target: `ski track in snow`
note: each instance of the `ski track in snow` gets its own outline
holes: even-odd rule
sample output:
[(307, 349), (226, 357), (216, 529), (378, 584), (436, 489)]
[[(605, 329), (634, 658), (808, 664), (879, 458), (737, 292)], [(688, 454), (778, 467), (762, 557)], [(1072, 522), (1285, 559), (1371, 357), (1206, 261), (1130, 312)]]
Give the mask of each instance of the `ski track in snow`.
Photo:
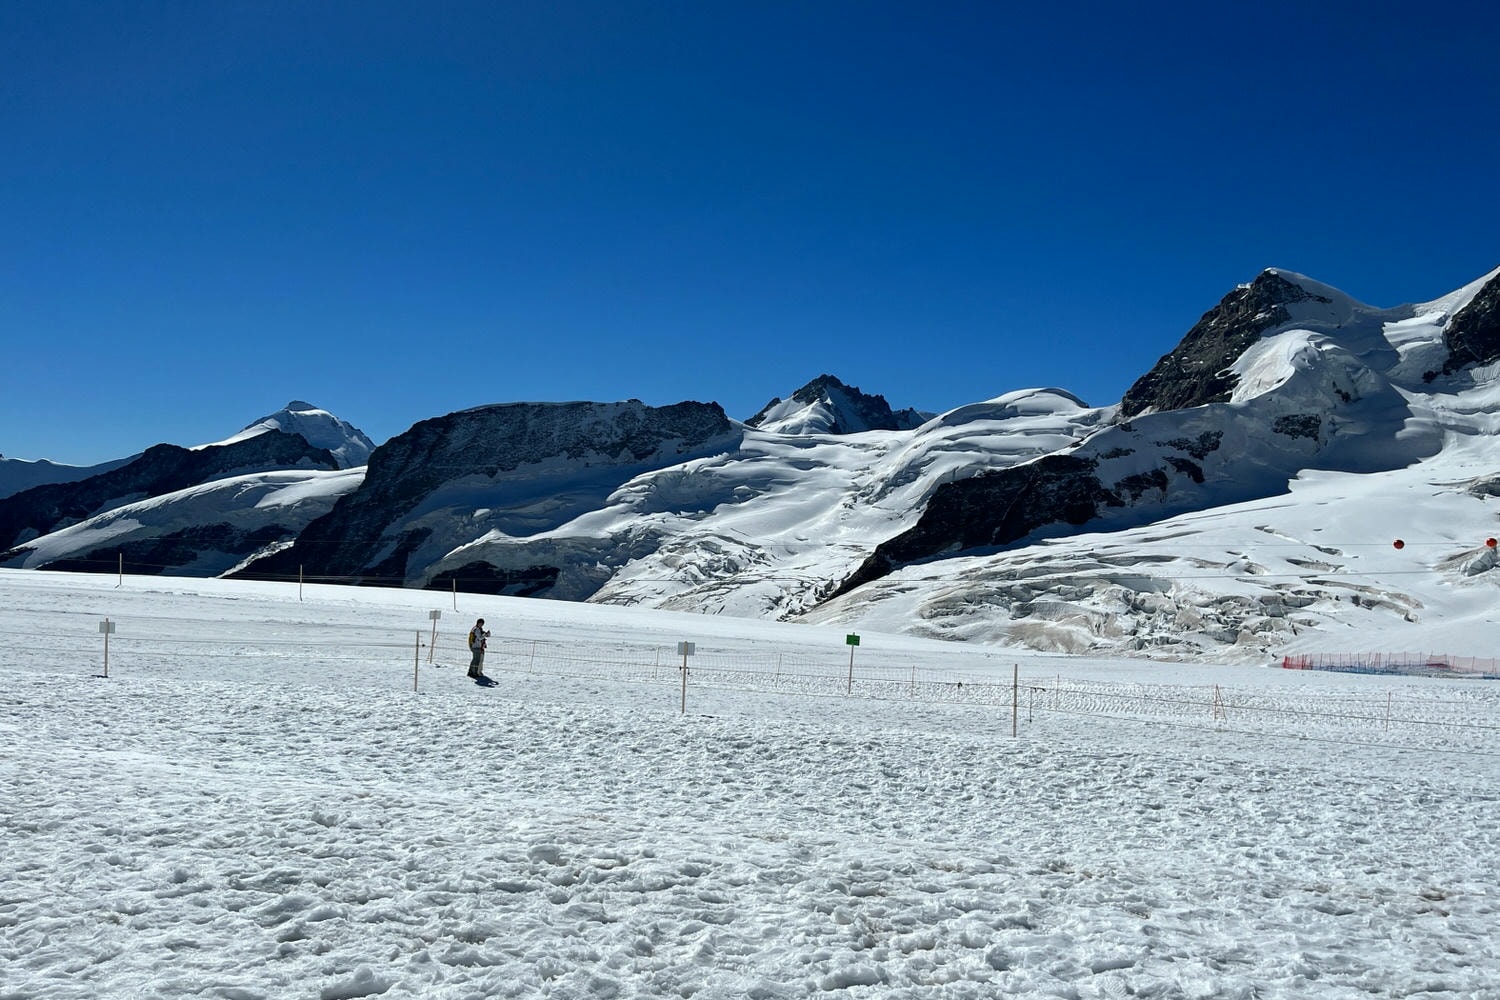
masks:
[[(1500, 995), (1496, 861), (1500, 854), (1500, 755), (1351, 745), (1333, 728), (1318, 742), (1229, 730), (1043, 714), (1010, 738), (1010, 714), (991, 707), (700, 689), (680, 716), (672, 670), (654, 684), (524, 673), (492, 661), (500, 685), (484, 691), (463, 680), (462, 667), (424, 668), (421, 694), (401, 689), (399, 668), (363, 683), (294, 665), (217, 659), (215, 680), (127, 663), (102, 680), (80, 665), (32, 655), (22, 625), (36, 610), (23, 578), (7, 575), (0, 621), (0, 998), (143, 997), (810, 997), (1480, 998)], [(226, 638), (275, 618), (273, 605), (213, 601)], [(1401, 688), (1406, 699), (1469, 697), (1473, 687), (1437, 682)], [(1328, 688), (1384, 697), (1380, 678), (1323, 677)], [(542, 606), (560, 630), (597, 609)], [(768, 644), (813, 631), (763, 625)], [(286, 616), (317, 617), (310, 605), (290, 604)]]

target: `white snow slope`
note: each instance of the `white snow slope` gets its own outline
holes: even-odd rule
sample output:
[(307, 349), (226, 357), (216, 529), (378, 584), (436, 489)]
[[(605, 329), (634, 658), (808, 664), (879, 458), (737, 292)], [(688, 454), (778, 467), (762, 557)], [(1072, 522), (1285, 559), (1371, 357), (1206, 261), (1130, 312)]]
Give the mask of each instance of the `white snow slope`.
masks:
[[(869, 632), (849, 648), (840, 630), (618, 608), (458, 595), (435, 624), (427, 612), (449, 595), (136, 577), (104, 578), (0, 570), (0, 995), (7, 998), (162, 997), (409, 997), (990, 998), (994, 997), (1475, 1000), (1499, 995), (1500, 684), (1035, 656), (1002, 660), (974, 648)], [(458, 635), (480, 614), (493, 630), (489, 690), (466, 681)], [(685, 689), (674, 648), (679, 639), (697, 642)], [(102, 618), (116, 624), (103, 679)]]

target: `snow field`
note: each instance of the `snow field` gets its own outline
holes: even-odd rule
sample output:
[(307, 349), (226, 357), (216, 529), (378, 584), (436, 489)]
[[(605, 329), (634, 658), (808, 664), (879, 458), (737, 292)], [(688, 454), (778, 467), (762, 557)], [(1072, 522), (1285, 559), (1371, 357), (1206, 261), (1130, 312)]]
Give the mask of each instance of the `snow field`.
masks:
[[(1439, 751), (1495, 752), (1500, 726), (1500, 685), (1469, 679), (1446, 685), (1396, 676), (1383, 692), (1326, 680), (1327, 674), (1236, 668), (1027, 657), (1024, 675), (1020, 663), (948, 643), (917, 643), (889, 650), (828, 646), (814, 651), (791, 642), (789, 652), (731, 639), (691, 655), (685, 684), (675, 646), (621, 638), (565, 638), (566, 629), (543, 627), (529, 638), (491, 635), (489, 671), (523, 675), (545, 699), (550, 678), (587, 678), (652, 688), (638, 695), (658, 708), (692, 711), (705, 689), (788, 695), (814, 699), (853, 697), (924, 704), (938, 702), (986, 707), (1006, 725), (1033, 724), (1038, 715), (1065, 715), (1101, 728), (1148, 723), (1240, 731), (1297, 740), (1338, 740)], [(232, 677), (267, 683), (359, 683), (412, 691), (444, 683), (470, 659), (463, 634), (403, 633), (372, 628), (343, 628), (311, 620), (283, 622), (266, 639), (267, 622), (255, 621), (203, 631), (200, 621), (136, 616), (112, 636), (113, 673), (201, 677), (206, 664), (232, 664)], [(102, 636), (92, 653), (81, 645), (22, 651), (47, 663), (58, 656), (103, 670)], [(49, 619), (58, 630), (79, 628), (78, 614), (68, 613)], [(1102, 664), (1087, 677), (1065, 676), (1086, 663)]]
[[(949, 699), (854, 697), (799, 689), (692, 686), (687, 715), (678, 713), (676, 663), (639, 662), (625, 674), (546, 672), (519, 652), (551, 638), (572, 650), (639, 650), (697, 638), (707, 660), (735, 647), (749, 663), (848, 657), (828, 630), (562, 605), (463, 598), (493, 629), (492, 690), (465, 682), (461, 664), (419, 668), (421, 692), (409, 690), (412, 656), (390, 619), (424, 625), (433, 594), (321, 589), (305, 604), (269, 588), (204, 581), (138, 581), (0, 572), (0, 825), (0, 997), (633, 997), (1486, 997), (1500, 990), (1496, 881), (1500, 764), (1492, 738), (1449, 724), (1436, 741), (1360, 723), (1361, 746), (1344, 720), (1307, 713), (1297, 735), (1242, 726), (1251, 697), (1278, 705), (1338, 702), (1478, 725), (1495, 706), (1493, 687), (1459, 682), (1048, 658), (1021, 666), (1060, 705), (1022, 717), (1020, 738), (1010, 738), (1010, 706)], [(965, 690), (982, 690), (983, 658), (908, 639), (867, 635), (855, 662), (885, 646), (967, 668)], [(1164, 715), (1176, 687), (1198, 696), (1218, 680), (1229, 721), (1214, 722), (1210, 705), (1192, 704), (1191, 719)], [(108, 606), (119, 619), (109, 680), (99, 678), (97, 619)], [(36, 630), (39, 622), (74, 622), (65, 640)], [(989, 671), (990, 689), (1008, 689), (1009, 661)], [(1126, 706), (1144, 692), (1161, 705)]]

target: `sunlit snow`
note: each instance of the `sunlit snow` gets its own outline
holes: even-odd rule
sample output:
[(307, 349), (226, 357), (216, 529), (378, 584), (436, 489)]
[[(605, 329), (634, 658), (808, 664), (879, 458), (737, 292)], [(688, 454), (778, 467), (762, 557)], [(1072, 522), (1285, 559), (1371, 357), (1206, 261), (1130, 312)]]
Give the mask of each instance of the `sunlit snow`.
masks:
[[(410, 591), (0, 571), (0, 872), (0, 993), (7, 997), (844, 997), (1483, 998), (1500, 991), (1496, 862), (1500, 855), (1500, 682), (1319, 674), (1260, 666), (1192, 665), (1017, 654), (865, 631), (852, 647), (844, 630), (632, 609)], [(480, 615), (493, 630), (489, 690), (465, 679), (459, 636)], [(676, 644), (695, 642), (685, 686)]]

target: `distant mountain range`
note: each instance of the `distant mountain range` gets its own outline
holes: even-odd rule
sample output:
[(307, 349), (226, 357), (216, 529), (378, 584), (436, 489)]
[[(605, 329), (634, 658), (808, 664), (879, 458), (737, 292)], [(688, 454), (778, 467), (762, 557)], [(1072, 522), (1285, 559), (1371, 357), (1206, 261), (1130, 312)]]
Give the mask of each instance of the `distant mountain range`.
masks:
[(74, 466), (56, 463), (46, 460), (30, 460), (8, 459), (0, 454), (0, 499), (37, 486), (74, 482), (104, 473), (127, 463), (135, 456), (90, 466)]
[[(122, 556), (128, 572), (338, 580), (826, 622), (1053, 650), (1255, 659), (1331, 641), (1323, 608), (1356, 602), (1372, 633), (1434, 623), (1425, 608), (1450, 607), (1455, 586), (1489, 600), (1495, 548), (1464, 539), (1500, 531), (1486, 504), (1500, 489), (1492, 438), (1500, 427), (1500, 270), (1430, 303), (1375, 309), (1302, 275), (1271, 269), (1226, 295), (1114, 405), (1093, 408), (1061, 389), (1026, 389), (936, 415), (900, 409), (826, 374), (740, 422), (713, 403), (508, 403), (425, 420), (377, 447), (347, 422), (299, 400), (220, 443), (188, 449), (165, 445), (91, 470), (0, 461), (0, 567), (113, 570)], [(1434, 509), (1457, 549), (1417, 571), (1372, 562), (1403, 521)]]

